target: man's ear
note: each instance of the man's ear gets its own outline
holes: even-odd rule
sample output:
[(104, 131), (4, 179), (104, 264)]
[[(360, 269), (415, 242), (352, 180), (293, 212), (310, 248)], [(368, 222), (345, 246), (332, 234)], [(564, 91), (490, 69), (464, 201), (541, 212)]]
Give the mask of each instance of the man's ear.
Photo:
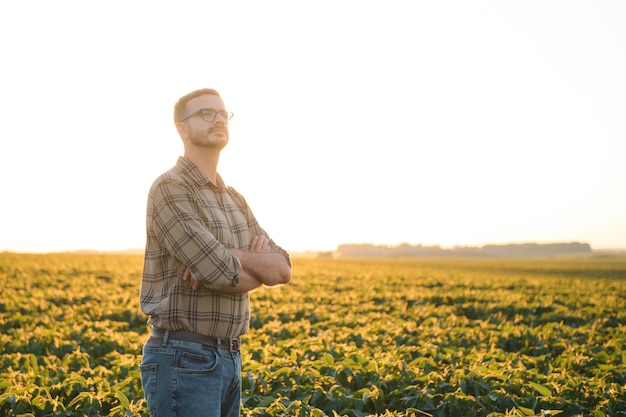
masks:
[(176, 128), (179, 134), (182, 139), (186, 139), (188, 134), (187, 125), (183, 122), (179, 122), (177, 123), (176, 124)]

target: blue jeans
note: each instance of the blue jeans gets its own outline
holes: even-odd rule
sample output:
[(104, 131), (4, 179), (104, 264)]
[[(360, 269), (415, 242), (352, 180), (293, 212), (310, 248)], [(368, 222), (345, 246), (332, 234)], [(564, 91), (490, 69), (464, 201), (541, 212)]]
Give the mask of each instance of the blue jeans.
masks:
[(143, 355), (140, 367), (143, 388), (149, 411), (152, 417), (239, 417), (241, 404), (241, 355), (239, 351), (231, 352), (224, 349), (205, 346), (198, 343), (178, 340), (167, 340), (165, 346), (148, 341), (143, 348)]

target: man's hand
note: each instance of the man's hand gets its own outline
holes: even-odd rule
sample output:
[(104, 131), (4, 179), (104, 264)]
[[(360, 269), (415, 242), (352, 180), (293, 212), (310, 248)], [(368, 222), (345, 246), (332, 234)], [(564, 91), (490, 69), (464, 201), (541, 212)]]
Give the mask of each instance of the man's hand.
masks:
[(187, 280), (191, 279), (191, 286), (193, 290), (195, 290), (199, 287), (200, 283), (199, 281), (195, 279), (192, 275), (191, 268), (187, 267), (182, 277), (183, 281), (187, 281)]
[(262, 236), (255, 236), (251, 241), (249, 245), (249, 252), (268, 253), (271, 249), (269, 244), (270, 240), (265, 236), (261, 235)]

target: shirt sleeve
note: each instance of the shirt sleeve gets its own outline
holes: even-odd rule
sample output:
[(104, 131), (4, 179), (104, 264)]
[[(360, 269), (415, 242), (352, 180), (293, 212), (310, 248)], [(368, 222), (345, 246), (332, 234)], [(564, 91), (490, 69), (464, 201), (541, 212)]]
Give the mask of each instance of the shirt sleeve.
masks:
[(225, 248), (205, 226), (199, 214), (191, 192), (185, 185), (171, 179), (167, 179), (155, 184), (153, 191), (153, 208), (152, 219), (154, 231), (161, 246), (167, 250), (174, 257), (191, 269), (194, 278), (200, 281), (207, 287), (214, 290), (218, 290), (236, 286), (239, 281), (239, 275), (242, 269), (240, 261)]

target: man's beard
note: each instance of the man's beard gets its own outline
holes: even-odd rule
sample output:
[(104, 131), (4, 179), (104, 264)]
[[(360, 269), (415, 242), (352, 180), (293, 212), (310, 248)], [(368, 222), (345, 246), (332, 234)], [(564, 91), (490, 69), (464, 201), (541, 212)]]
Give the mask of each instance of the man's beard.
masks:
[[(195, 132), (190, 136), (190, 140), (195, 146), (223, 149), (228, 142), (229, 138), (229, 133), (226, 127), (219, 126), (215, 126), (207, 131), (201, 132)], [(211, 135), (216, 132), (224, 132), (225, 138), (220, 137)]]

